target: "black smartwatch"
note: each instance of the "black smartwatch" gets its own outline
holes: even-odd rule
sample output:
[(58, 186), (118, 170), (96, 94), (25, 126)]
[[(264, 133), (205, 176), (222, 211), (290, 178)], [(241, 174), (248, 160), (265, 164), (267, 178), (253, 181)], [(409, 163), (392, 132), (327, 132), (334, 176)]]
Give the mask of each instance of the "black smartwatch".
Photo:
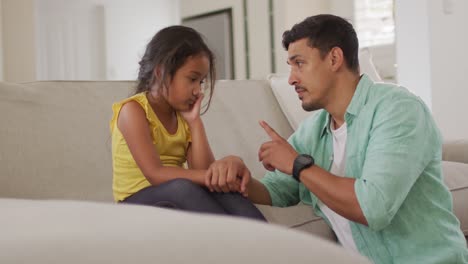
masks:
[(314, 160), (312, 156), (305, 154), (299, 154), (295, 159), (293, 165), (293, 175), (292, 173), (293, 178), (299, 182), (300, 182), (299, 176), (301, 171), (314, 165)]

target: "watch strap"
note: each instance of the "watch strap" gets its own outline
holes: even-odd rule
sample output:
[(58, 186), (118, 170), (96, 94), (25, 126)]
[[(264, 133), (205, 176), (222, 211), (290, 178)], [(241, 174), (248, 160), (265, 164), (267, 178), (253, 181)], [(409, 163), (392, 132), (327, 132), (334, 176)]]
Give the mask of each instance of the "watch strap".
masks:
[(312, 156), (305, 154), (299, 154), (295, 159), (293, 165), (293, 173), (292, 175), (295, 180), (299, 182), (300, 182), (300, 175), (301, 171), (314, 165), (314, 160)]

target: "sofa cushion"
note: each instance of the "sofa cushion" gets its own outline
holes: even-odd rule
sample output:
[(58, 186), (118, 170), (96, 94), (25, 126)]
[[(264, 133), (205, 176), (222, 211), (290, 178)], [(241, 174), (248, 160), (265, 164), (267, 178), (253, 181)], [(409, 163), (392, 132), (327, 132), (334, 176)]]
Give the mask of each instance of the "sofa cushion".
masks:
[(58, 81), (54, 82), (35, 82), (18, 85), (0, 82), (0, 137), (1, 141), (0, 162), (0, 197), (51, 199), (70, 199), (104, 201), (112, 201), (112, 184), (111, 143), (109, 128), (109, 122), (112, 113), (111, 106), (113, 102), (129, 95), (133, 82), (116, 82)]
[(204, 215), (144, 206), (107, 204), (66, 201), (44, 201), (0, 199), (0, 209), (4, 217), (0, 217), (0, 263), (34, 263), (38, 264), (53, 263), (114, 263), (201, 263), (206, 264), (257, 263), (371, 263), (365, 258), (320, 238), (273, 225), (246, 219), (209, 215)]
[(268, 220), (270, 223), (285, 226), (290, 228), (307, 232), (326, 239), (331, 241), (336, 242), (336, 237), (334, 233), (322, 218), (314, 214), (311, 206), (300, 204), (299, 205), (288, 207), (282, 208), (263, 205), (256, 205), (262, 213)]
[(448, 140), (444, 141), (443, 150), (443, 157), (442, 155), (443, 160), (450, 161), (459, 162), (468, 164), (468, 140), (466, 139), (460, 139), (456, 140)]
[(260, 178), (264, 176), (265, 170), (262, 165), (258, 160), (258, 150), (263, 142), (269, 140), (268, 136), (258, 123), (261, 118), (269, 123), (278, 133), (284, 137), (289, 137), (293, 131), (287, 120), (276, 101), (269, 85), (269, 82), (265, 80), (251, 80), (247, 81), (237, 80), (235, 81), (218, 81), (214, 93), (211, 106), (207, 113), (202, 116), (206, 129), (208, 140), (217, 159), (229, 155), (236, 155), (241, 156), (251, 171), (253, 177)]
[(451, 191), (453, 198), (453, 208), (454, 212), (460, 221), (462, 231), (464, 232), (465, 236), (468, 235), (468, 164), (455, 162), (443, 161), (442, 164), (443, 168), (444, 180), (446, 184)]
[(274, 74), (269, 76), (268, 77), (273, 93), (282, 111), (286, 117), (292, 128), (295, 130), (299, 127), (300, 123), (308, 117), (316, 113), (316, 111), (310, 112), (305, 111), (302, 107), (300, 99), (299, 99), (294, 87), (288, 84), (288, 74)]

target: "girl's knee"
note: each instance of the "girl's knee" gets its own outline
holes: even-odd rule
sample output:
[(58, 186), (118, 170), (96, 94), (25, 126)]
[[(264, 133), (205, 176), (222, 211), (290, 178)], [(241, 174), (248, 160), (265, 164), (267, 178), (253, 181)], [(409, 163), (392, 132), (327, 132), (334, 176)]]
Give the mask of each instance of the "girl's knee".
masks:
[(203, 190), (201, 186), (198, 185), (190, 180), (186, 179), (179, 178), (177, 179), (171, 180), (165, 183), (164, 186), (165, 188), (169, 189), (174, 192), (180, 193), (191, 192), (199, 191)]

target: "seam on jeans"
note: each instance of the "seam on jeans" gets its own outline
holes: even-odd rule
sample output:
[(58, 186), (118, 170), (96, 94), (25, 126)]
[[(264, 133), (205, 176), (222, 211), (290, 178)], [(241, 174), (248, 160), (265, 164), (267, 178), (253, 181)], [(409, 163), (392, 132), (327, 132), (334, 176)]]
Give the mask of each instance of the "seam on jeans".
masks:
[(309, 220), (305, 222), (298, 224), (296, 224), (289, 227), (291, 228), (301, 227), (302, 226), (316, 221), (318, 219), (311, 219), (313, 220)]
[[(176, 204), (168, 201), (158, 201), (160, 202), (156, 202), (155, 205), (157, 207), (163, 207), (167, 208), (180, 209)], [(166, 206), (168, 205), (172, 206), (170, 207)]]
[(456, 187), (452, 189), (449, 190), (453, 192), (454, 191), (463, 190), (468, 188), (468, 184), (467, 186), (460, 187)]

